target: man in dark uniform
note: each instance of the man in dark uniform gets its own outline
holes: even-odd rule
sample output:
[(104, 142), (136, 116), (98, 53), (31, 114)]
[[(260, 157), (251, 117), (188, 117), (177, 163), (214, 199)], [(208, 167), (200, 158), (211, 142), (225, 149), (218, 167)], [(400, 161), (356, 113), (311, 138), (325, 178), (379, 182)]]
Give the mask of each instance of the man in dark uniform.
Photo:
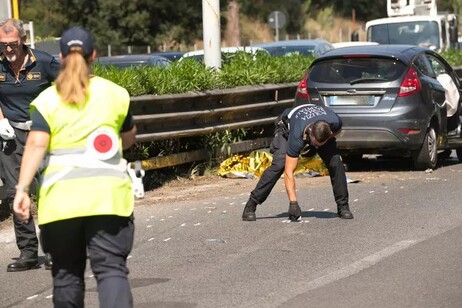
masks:
[[(31, 124), (29, 112), (29, 104), (38, 94), (51, 85), (51, 83), (59, 73), (60, 65), (52, 56), (44, 52), (32, 49), (25, 45), (26, 35), (22, 21), (15, 19), (8, 19), (0, 24), (0, 142), (1, 146), (0, 157), (3, 181), (6, 188), (6, 201), (10, 208), (16, 192), (15, 187), (18, 181), (19, 170), (26, 140)], [(17, 261), (8, 265), (6, 270), (11, 272), (27, 270), (38, 266), (38, 240), (32, 215), (26, 224), (13, 215), (14, 227), (17, 245), (20, 251), (20, 256)], [(51, 260), (46, 254), (45, 268), (51, 269)]]
[(326, 107), (308, 104), (298, 106), (292, 109), (286, 109), (276, 120), (276, 128), (270, 149), (273, 156), (272, 165), (265, 170), (255, 188), (252, 192), (242, 215), (243, 221), (256, 221), (255, 213), (257, 205), (264, 202), (280, 177), (284, 172), (284, 179), (289, 201), (289, 217), (293, 222), (301, 217), (302, 213), (297, 201), (294, 174), (298, 161), (299, 155), (304, 151), (309, 157), (318, 153), (328, 169), (339, 217), (345, 219), (352, 219), (353, 216), (349, 208), (348, 191), (344, 167), (337, 149), (335, 137), (340, 131), (342, 127), (341, 119), (331, 110)]

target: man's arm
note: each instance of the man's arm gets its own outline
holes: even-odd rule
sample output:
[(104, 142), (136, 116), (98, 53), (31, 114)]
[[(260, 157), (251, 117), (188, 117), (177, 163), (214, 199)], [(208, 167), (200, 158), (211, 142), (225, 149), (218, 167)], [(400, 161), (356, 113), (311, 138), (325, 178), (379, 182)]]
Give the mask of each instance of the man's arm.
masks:
[(285, 185), (287, 194), (289, 199), (289, 201), (297, 201), (296, 191), (295, 184), (294, 172), (297, 166), (298, 162), (298, 157), (293, 157), (286, 155), (285, 165), (284, 178)]

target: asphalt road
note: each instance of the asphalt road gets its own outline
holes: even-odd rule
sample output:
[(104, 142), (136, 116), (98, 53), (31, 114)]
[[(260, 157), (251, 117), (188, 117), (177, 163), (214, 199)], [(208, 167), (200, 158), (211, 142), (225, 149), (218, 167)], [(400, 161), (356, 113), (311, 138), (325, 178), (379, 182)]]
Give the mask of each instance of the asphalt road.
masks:
[[(136, 307), (343, 307), (462, 307), (462, 209), (461, 205), (462, 165), (450, 160), (432, 172), (409, 172), (406, 165), (378, 161), (365, 163), (360, 182), (349, 185), (351, 207), (355, 216), (354, 220), (342, 220), (336, 217), (331, 187), (328, 180), (298, 179), (298, 194), (303, 213), (302, 221), (293, 223), (287, 221), (287, 198), (280, 180), (269, 199), (257, 209), (257, 222), (242, 222), (240, 217), (251, 188), (257, 181), (236, 189), (234, 179), (232, 188), (219, 189), (211, 185), (202, 198), (157, 202), (154, 196), (137, 204), (136, 211), (136, 241), (129, 260), (130, 279)], [(17, 253), (11, 229), (5, 228), (0, 233), (0, 307), (52, 307), (52, 284), (49, 272), (42, 268), (20, 273), (6, 273), (6, 266)], [(89, 270), (86, 275), (86, 307), (97, 307), (96, 283)], [(351, 170), (347, 175), (354, 180), (360, 175)], [(188, 189), (178, 188), (179, 193)], [(319, 185), (311, 185), (315, 180)]]

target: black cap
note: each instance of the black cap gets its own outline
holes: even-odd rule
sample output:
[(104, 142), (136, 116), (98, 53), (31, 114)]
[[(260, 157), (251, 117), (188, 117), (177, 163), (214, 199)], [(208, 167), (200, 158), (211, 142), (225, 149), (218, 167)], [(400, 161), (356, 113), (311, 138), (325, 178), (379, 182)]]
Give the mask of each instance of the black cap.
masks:
[(92, 54), (94, 50), (94, 47), (92, 35), (89, 31), (83, 28), (79, 27), (74, 27), (64, 31), (61, 37), (60, 46), (61, 52), (63, 56), (67, 56), (72, 49), (72, 47), (79, 47), (82, 49), (84, 56), (88, 56)]

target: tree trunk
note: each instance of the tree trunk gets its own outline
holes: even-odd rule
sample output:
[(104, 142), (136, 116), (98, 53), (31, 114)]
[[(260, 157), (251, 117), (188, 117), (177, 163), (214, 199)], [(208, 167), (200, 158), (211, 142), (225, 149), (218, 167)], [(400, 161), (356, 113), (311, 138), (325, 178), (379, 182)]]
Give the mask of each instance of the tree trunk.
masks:
[(236, 0), (230, 0), (228, 3), (228, 9), (226, 29), (225, 33), (225, 37), (226, 45), (230, 47), (240, 46), (240, 37), (239, 14), (239, 6)]

